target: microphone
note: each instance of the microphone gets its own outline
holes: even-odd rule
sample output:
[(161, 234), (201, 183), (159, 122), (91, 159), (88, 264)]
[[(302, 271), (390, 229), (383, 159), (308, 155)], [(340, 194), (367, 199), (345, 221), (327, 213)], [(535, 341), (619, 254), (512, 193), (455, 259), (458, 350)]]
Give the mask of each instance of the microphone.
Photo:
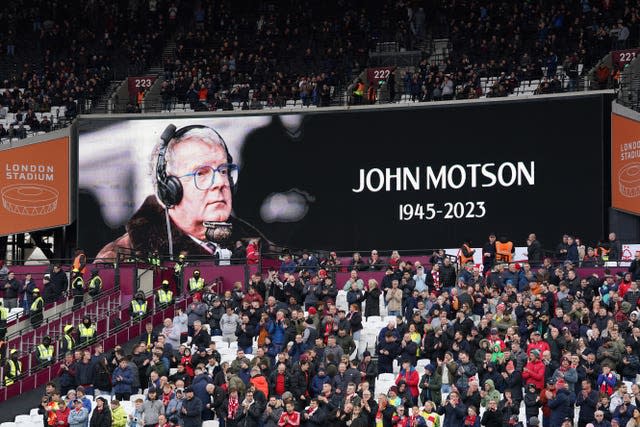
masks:
[(203, 221), (203, 225), (206, 227), (205, 235), (208, 241), (215, 243), (222, 243), (230, 239), (232, 232), (233, 225), (227, 222)]

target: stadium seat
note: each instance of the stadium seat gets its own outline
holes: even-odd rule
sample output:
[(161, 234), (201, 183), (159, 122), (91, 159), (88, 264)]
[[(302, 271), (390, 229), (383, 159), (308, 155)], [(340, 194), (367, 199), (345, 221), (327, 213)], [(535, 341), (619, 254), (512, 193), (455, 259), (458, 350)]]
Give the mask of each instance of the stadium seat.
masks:
[(29, 415), (17, 415), (14, 420), (16, 424), (22, 424), (31, 423), (31, 416)]
[(366, 322), (368, 323), (371, 322), (381, 322), (382, 320), (383, 319), (379, 316), (370, 316), (366, 318)]
[(217, 420), (207, 420), (209, 421), (205, 421), (202, 423), (202, 427), (219, 427), (219, 421)]
[(120, 404), (128, 415), (129, 414), (134, 411), (135, 406), (132, 402), (128, 401), (121, 401)]
[(376, 397), (380, 395), (381, 394), (385, 394), (388, 392), (389, 388), (393, 386), (395, 384), (393, 380), (391, 381), (382, 381), (378, 380), (375, 384), (375, 389), (374, 393)]
[(237, 341), (233, 342), (230, 342), (229, 345), (229, 349), (235, 352), (238, 350), (238, 345)]
[(219, 350), (222, 348), (228, 348), (228, 343), (224, 341), (222, 336), (221, 335), (217, 335), (215, 336), (211, 336), (211, 341), (216, 343), (217, 349)]
[(34, 414), (36, 415), (31, 415), (31, 422), (34, 423), (42, 424), (43, 422), (43, 415), (41, 414)]
[(134, 404), (137, 399), (143, 399), (145, 398), (143, 394), (135, 394), (130, 396), (130, 402)]
[(383, 374), (379, 374), (376, 381), (394, 381), (395, 379), (395, 375), (392, 373), (381, 373)]
[(339, 290), (336, 299), (336, 307), (343, 310), (348, 311), (348, 307), (346, 295), (346, 291), (342, 290)]
[(423, 375), (422, 369), (423, 371), (424, 367), (430, 363), (430, 360), (428, 359), (418, 359), (416, 365), (416, 369), (420, 375)]
[(30, 411), (30, 416), (33, 416), (31, 417), (42, 415), (38, 413), (39, 408), (32, 408)]
[(14, 422), (2, 422), (4, 423), (0, 423), (0, 427), (16, 427), (16, 423)]
[(350, 354), (349, 359), (350, 360), (354, 360), (358, 356), (358, 352), (359, 342), (355, 342), (355, 347), (354, 351)]

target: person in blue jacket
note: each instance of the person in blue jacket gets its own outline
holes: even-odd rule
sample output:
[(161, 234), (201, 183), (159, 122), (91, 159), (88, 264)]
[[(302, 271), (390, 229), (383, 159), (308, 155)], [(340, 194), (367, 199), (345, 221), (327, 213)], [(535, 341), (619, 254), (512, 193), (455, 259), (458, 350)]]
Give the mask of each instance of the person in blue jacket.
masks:
[(117, 400), (121, 401), (124, 400), (129, 400), (132, 392), (133, 376), (131, 369), (128, 365), (126, 358), (122, 358), (117, 366), (114, 370), (112, 376), (113, 391)]
[(556, 383), (556, 393), (554, 397), (551, 392), (547, 391), (550, 396), (547, 396), (548, 400), (548, 405), (551, 410), (550, 423), (550, 427), (561, 427), (565, 419), (569, 418), (573, 420), (574, 416), (574, 404), (576, 400), (575, 393), (567, 388), (567, 383), (563, 380), (558, 380)]

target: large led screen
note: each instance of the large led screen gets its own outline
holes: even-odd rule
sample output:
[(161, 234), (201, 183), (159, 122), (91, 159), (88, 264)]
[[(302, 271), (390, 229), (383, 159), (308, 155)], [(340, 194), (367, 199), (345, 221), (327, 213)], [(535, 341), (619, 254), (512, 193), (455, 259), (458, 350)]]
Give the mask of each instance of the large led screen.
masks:
[(466, 239), (480, 246), (490, 231), (503, 235), (522, 247), (529, 233), (534, 232), (545, 247), (553, 248), (565, 233), (575, 234), (585, 242), (595, 242), (603, 236), (603, 117), (610, 115), (601, 95), (570, 98), (546, 98), (523, 101), (460, 103), (422, 107), (336, 111), (311, 110), (302, 114), (223, 115), (180, 117), (85, 118), (79, 126), (80, 245), (93, 255), (110, 253), (120, 245), (144, 253), (211, 253), (240, 239), (259, 238), (278, 247), (345, 250), (386, 249), (426, 249), (457, 246)]

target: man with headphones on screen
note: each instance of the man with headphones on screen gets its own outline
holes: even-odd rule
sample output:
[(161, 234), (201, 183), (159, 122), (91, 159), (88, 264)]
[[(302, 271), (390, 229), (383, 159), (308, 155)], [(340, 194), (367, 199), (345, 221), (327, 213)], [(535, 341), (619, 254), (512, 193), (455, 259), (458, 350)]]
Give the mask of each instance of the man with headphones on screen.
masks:
[(232, 215), (232, 193), (237, 181), (238, 167), (234, 162), (222, 137), (213, 129), (207, 126), (193, 125), (178, 129), (173, 125), (169, 125), (162, 134), (153, 151), (152, 158), (153, 183), (156, 194), (148, 196), (142, 205), (127, 223), (125, 235), (106, 245), (95, 258), (115, 259), (118, 248), (149, 253), (155, 251), (172, 256), (183, 250), (192, 255), (210, 255), (220, 260), (230, 259), (230, 244), (238, 239), (259, 238), (269, 242), (259, 231), (246, 222)]

